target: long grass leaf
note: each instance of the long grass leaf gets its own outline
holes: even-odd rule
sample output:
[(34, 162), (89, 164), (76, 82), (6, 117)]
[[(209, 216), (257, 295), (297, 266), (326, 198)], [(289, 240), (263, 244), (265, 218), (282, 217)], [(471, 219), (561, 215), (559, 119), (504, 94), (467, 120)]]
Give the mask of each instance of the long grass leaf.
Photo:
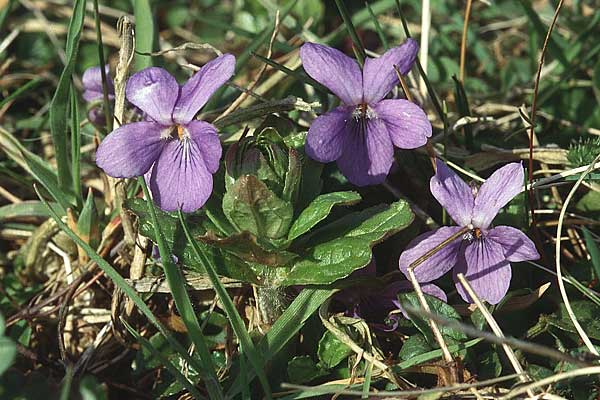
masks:
[(193, 395), (195, 399), (204, 399), (204, 398), (195, 386), (175, 367), (171, 361), (164, 357), (162, 353), (155, 348), (147, 339), (143, 337), (123, 319), (121, 321), (126, 328), (135, 339), (158, 360), (162, 363), (160, 364), (165, 367), (174, 377), (177, 381)]
[(197, 360), (190, 356), (186, 350), (160, 322), (138, 294), (125, 280), (122, 276), (87, 243), (65, 224), (62, 219), (54, 210), (50, 205), (40, 194), (37, 187), (34, 187), (40, 200), (46, 207), (50, 216), (54, 219), (61, 230), (79, 246), (84, 250), (91, 260), (95, 262), (113, 283), (136, 305), (139, 310), (148, 320), (165, 338), (176, 352), (190, 365), (198, 371), (202, 371), (202, 366)]
[(55, 149), (55, 153), (58, 175), (58, 181), (59, 187), (65, 190), (71, 186), (68, 151), (67, 120), (71, 80), (75, 65), (85, 14), (86, 0), (76, 0), (73, 7), (73, 13), (69, 23), (66, 42), (66, 63), (59, 79), (57, 87), (51, 102), (49, 111), (50, 117), (50, 126)]
[(387, 39), (379, 22), (368, 1), (365, 1), (365, 5), (368, 11), (373, 23), (375, 28), (384, 48), (386, 51), (389, 49), (389, 45)]
[(151, 56), (142, 54), (139, 53), (151, 53), (155, 50), (155, 46), (157, 34), (153, 14), (151, 9), (150, 0), (134, 0), (135, 32), (135, 51), (136, 49), (135, 63), (138, 70), (149, 67), (153, 65), (153, 60)]
[(81, 187), (81, 174), (80, 170), (81, 152), (81, 138), (78, 102), (74, 87), (71, 85), (71, 93), (70, 97), (71, 101), (71, 164), (72, 188), (79, 211), (83, 205), (83, 201)]
[[(245, 326), (243, 321), (225, 288), (219, 279), (214, 267), (209, 261), (196, 242), (193, 238), (190, 232), (182, 212), (179, 210), (179, 219), (188, 242), (192, 247), (196, 256), (202, 263), (217, 295), (221, 301), (223, 308), (238, 339), (244, 352), (240, 357), (247, 355), (249, 361), (257, 375), (259, 380), (268, 399), (272, 399), (269, 383), (264, 370), (264, 361), (256, 349)], [(241, 375), (247, 372), (241, 371)]]
[(216, 374), (215, 367), (209, 350), (207, 346), (199, 323), (188, 294), (184, 279), (179, 268), (172, 262), (172, 258), (162, 234), (154, 206), (147, 186), (143, 177), (139, 177), (138, 180), (144, 192), (156, 237), (160, 255), (162, 260), (163, 270), (176, 306), (192, 341), (196, 347), (202, 364), (202, 369), (199, 371), (205, 380), (206, 386), (211, 398), (216, 399), (225, 399)]

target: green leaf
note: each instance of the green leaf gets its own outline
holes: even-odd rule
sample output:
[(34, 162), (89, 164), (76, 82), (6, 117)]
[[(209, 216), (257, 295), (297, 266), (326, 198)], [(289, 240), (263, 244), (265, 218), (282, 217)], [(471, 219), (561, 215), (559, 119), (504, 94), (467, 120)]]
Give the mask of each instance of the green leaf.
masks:
[(327, 330), (319, 341), (317, 353), (320, 361), (326, 368), (330, 369), (335, 367), (346, 358), (353, 353), (352, 349), (338, 339), (334, 334)]
[[(422, 364), (429, 361), (440, 358), (442, 355), (442, 349), (436, 349), (401, 362), (392, 368), (396, 371), (401, 372), (416, 365)], [(479, 343), (484, 339), (481, 338), (476, 338), (469, 341), (463, 343), (451, 344), (448, 347), (449, 352), (453, 354), (461, 352)]]
[(582, 196), (580, 200), (577, 202), (576, 207), (579, 210), (584, 212), (595, 213), (600, 212), (600, 193), (595, 191), (590, 191)]
[[(597, 318), (600, 313), (600, 307), (591, 302), (584, 300), (576, 300), (571, 302), (571, 306), (578, 321), (585, 329), (588, 336), (593, 339), (600, 340), (600, 319)], [(547, 317), (547, 322), (551, 325), (566, 332), (577, 333), (577, 332), (566, 310), (565, 305), (561, 303), (558, 311), (552, 314)]]
[[(249, 335), (245, 325), (227, 291), (220, 281), (214, 267), (201, 251), (197, 244), (193, 239), (186, 223), (182, 212), (179, 212), (179, 220), (185, 233), (186, 238), (189, 244), (193, 247), (196, 257), (202, 260), (203, 265), (212, 284), (231, 323), (231, 325), (241, 345), (242, 353), (241, 357), (247, 356), (254, 370), (257, 374), (266, 396), (270, 400), (272, 397), (268, 381), (263, 368), (264, 362), (262, 358), (256, 349)], [(247, 371), (242, 371), (243, 375)]]
[(225, 194), (223, 198), (223, 211), (231, 223), (240, 231), (247, 231), (259, 237), (278, 239), (287, 234), (293, 218), (293, 209), (291, 204), (279, 198), (262, 182), (252, 175), (245, 175), (238, 178)]
[(477, 363), (478, 367), (477, 371), (478, 375), (483, 379), (489, 379), (499, 377), (502, 371), (502, 366), (499, 355), (496, 350), (491, 350), (481, 354), (477, 358)]
[(414, 334), (409, 337), (403, 344), (398, 356), (402, 360), (409, 360), (415, 357), (428, 352), (432, 350), (431, 346), (430, 346), (425, 337), (421, 334)]
[(597, 243), (594, 240), (591, 234), (587, 228), (583, 227), (582, 229), (587, 249), (590, 255), (591, 260), (594, 270), (596, 279), (600, 279), (600, 250)]
[(310, 243), (320, 242), (333, 239), (342, 235), (348, 238), (357, 238), (368, 242), (373, 245), (394, 234), (405, 228), (412, 223), (414, 216), (408, 204), (402, 200), (388, 205), (378, 205), (356, 213), (352, 213), (318, 230), (310, 239)]
[(307, 232), (328, 216), (334, 206), (339, 205), (351, 205), (360, 201), (361, 197), (357, 192), (351, 191), (345, 192), (334, 192), (321, 195), (311, 202), (307, 208), (305, 208), (293, 224), (288, 235), (288, 240), (293, 240)]
[(56, 162), (58, 173), (58, 184), (61, 189), (66, 190), (70, 187), (71, 182), (68, 155), (68, 143), (67, 128), (69, 99), (71, 80), (75, 65), (79, 43), (84, 21), (86, 0), (76, 0), (73, 6), (73, 12), (69, 25), (66, 42), (66, 63), (58, 82), (57, 88), (51, 101), (49, 110), (51, 131), (55, 149)]
[(4, 318), (0, 314), (0, 376), (11, 366), (16, 356), (17, 351), (15, 343), (10, 339), (4, 336), (5, 329), (5, 325)]
[(296, 356), (289, 361), (287, 367), (287, 373), (291, 383), (300, 384), (308, 383), (317, 378), (328, 374), (328, 372), (316, 364), (311, 357), (306, 355), (307, 356)]
[(370, 262), (372, 256), (369, 242), (359, 239), (342, 237), (325, 243), (319, 244), (311, 249), (299, 260), (293, 263), (290, 270), (280, 284), (285, 285), (295, 285), (328, 284), (345, 277), (349, 275), (355, 270), (365, 266)]
[[(188, 244), (175, 213), (168, 213), (155, 208), (160, 227), (168, 247), (172, 253), (178, 257), (180, 262), (188, 267), (200, 272), (205, 273), (202, 261), (195, 256), (193, 247)], [(250, 283), (258, 283), (255, 273), (247, 263), (229, 253), (200, 242), (198, 246), (210, 261), (211, 265), (215, 266), (219, 275)], [(139, 217), (139, 228), (141, 233), (156, 242), (152, 221), (145, 203), (142, 199), (127, 199), (124, 206)], [(206, 230), (203, 226), (209, 219), (196, 215), (186, 215), (193, 236), (198, 237), (206, 234)]]
[[(425, 294), (426, 300), (430, 308), (431, 313), (439, 315), (451, 320), (460, 320), (460, 316), (454, 308), (446, 303), (435, 297)], [(415, 326), (425, 337), (430, 344), (437, 347), (437, 343), (434, 338), (432, 331), (427, 320), (414, 316), (411, 316), (411, 321)], [(401, 304), (406, 304), (411, 307), (416, 308), (422, 308), (415, 292), (407, 292), (405, 293), (398, 293), (398, 299)], [(455, 329), (445, 326), (439, 326), (440, 331), (443, 335), (456, 341), (461, 341), (467, 338), (465, 334)]]

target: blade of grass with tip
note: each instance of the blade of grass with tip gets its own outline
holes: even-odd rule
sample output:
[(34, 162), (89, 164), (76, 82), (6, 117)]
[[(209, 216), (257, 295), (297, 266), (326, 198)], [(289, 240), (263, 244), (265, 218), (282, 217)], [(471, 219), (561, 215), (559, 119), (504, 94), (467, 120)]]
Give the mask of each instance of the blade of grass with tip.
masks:
[(361, 42), (348, 10), (342, 0), (335, 0), (336, 5), (341, 16), (343, 20), (349, 35), (354, 45), (355, 54), (356, 54), (358, 63), (362, 66), (366, 57), (364, 47)]
[(172, 261), (171, 255), (165, 242), (158, 222), (158, 218), (147, 186), (143, 177), (139, 177), (138, 181), (142, 187), (147, 203), (159, 250), (166, 279), (177, 309), (187, 329), (188, 333), (198, 352), (202, 366), (202, 369), (198, 371), (204, 378), (211, 399), (225, 399), (217, 377), (212, 357), (205, 340), (199, 323), (188, 294), (185, 282), (180, 270)]
[(376, 30), (379, 37), (385, 50), (387, 51), (389, 49), (389, 45), (386, 37), (379, 22), (368, 1), (365, 1), (365, 5), (368, 11)]
[[(263, 356), (263, 362), (267, 363), (275, 357), (283, 348), (300, 330), (308, 319), (320, 306), (325, 300), (335, 293), (335, 290), (322, 288), (305, 288), (300, 293), (277, 320), (271, 328), (258, 344), (258, 350)], [(228, 397), (233, 397), (242, 391), (242, 379), (238, 376), (227, 393)], [(254, 371), (249, 371), (247, 375), (250, 381), (255, 375)]]
[(71, 93), (70, 97), (71, 103), (71, 163), (72, 189), (74, 193), (78, 208), (80, 211), (83, 205), (83, 200), (81, 188), (81, 174), (80, 170), (81, 152), (81, 138), (78, 101), (73, 84), (71, 86)]
[(73, 7), (73, 13), (69, 23), (66, 42), (66, 63), (59, 79), (57, 87), (51, 102), (49, 111), (51, 132), (54, 144), (55, 153), (58, 175), (58, 184), (61, 189), (65, 190), (71, 186), (68, 151), (67, 120), (71, 80), (75, 65), (85, 14), (86, 0), (76, 0)]
[(111, 265), (105, 260), (80, 237), (64, 223), (62, 219), (54, 210), (50, 205), (40, 194), (37, 186), (33, 186), (40, 200), (46, 207), (50, 216), (54, 219), (61, 230), (79, 246), (84, 250), (91, 260), (95, 262), (113, 283), (136, 305), (139, 310), (148, 320), (165, 338), (177, 353), (189, 364), (198, 371), (202, 371), (202, 366), (197, 360), (190, 356), (186, 350), (160, 322), (154, 315), (150, 309), (139, 295)]
[(193, 395), (195, 399), (205, 399), (198, 390), (166, 357), (152, 345), (150, 341), (143, 337), (123, 319), (120, 320), (126, 328), (137, 341), (157, 359), (161, 362), (161, 365), (165, 367), (183, 387), (189, 391)]
[(153, 60), (151, 56), (139, 54), (140, 53), (151, 53), (155, 50), (156, 30), (153, 14), (151, 9), (150, 0), (134, 0), (135, 32), (135, 48), (136, 52), (135, 59), (135, 65), (137, 70), (139, 70), (153, 66)]
[[(195, 255), (201, 262), (216, 293), (220, 300), (224, 310), (244, 352), (240, 354), (240, 357), (247, 356), (248, 360), (256, 373), (265, 393), (267, 400), (272, 398), (269, 383), (263, 368), (265, 363), (259, 353), (257, 352), (243, 321), (225, 288), (219, 279), (215, 269), (198, 246), (197, 242), (193, 239), (181, 210), (178, 214), (181, 225), (188, 242), (192, 247)], [(247, 372), (242, 370), (241, 375)]]

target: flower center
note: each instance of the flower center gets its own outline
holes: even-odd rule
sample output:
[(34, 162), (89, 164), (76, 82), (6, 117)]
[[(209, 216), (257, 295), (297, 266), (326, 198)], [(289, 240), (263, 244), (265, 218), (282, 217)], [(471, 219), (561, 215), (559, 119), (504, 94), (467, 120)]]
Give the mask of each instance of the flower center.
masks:
[(376, 115), (373, 109), (366, 103), (361, 103), (354, 109), (352, 113), (352, 117), (356, 120), (367, 119), (371, 119), (376, 117)]
[(179, 139), (179, 141), (184, 142), (189, 138), (189, 134), (185, 128), (178, 124), (169, 127), (161, 132), (161, 139)]
[(463, 240), (465, 240), (469, 242), (470, 243), (481, 238), (482, 238), (483, 234), (482, 230), (479, 228), (475, 227), (467, 232), (463, 235)]

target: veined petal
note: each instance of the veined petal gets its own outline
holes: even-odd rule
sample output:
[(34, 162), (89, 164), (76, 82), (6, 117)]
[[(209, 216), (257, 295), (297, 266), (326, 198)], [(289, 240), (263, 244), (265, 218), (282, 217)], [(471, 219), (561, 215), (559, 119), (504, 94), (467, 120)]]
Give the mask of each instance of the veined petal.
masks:
[(129, 178), (142, 175), (146, 173), (159, 156), (165, 143), (161, 138), (161, 132), (166, 128), (153, 122), (136, 122), (121, 126), (112, 132), (102, 141), (97, 150), (96, 155), (96, 163), (108, 175), (117, 178)]
[(181, 92), (173, 113), (173, 118), (175, 122), (185, 124), (191, 121), (199, 110), (203, 107), (214, 92), (218, 89), (234, 74), (235, 66), (235, 57), (230, 54), (225, 54), (207, 63), (186, 82), (181, 88)]
[(379, 119), (360, 119), (351, 121), (348, 125), (350, 131), (346, 133), (342, 153), (337, 160), (337, 164), (341, 171), (348, 179), (352, 183), (358, 186), (375, 185), (383, 182), (387, 176), (393, 162), (393, 158), (394, 148), (384, 123)]
[(524, 181), (524, 171), (521, 163), (510, 163), (494, 172), (483, 184), (479, 189), (476, 197), (474, 203), (472, 223), (476, 227), (486, 229), (491, 223), (501, 208), (503, 207), (521, 191)]
[(472, 303), (473, 301), (464, 288), (459, 282), (457, 278), (457, 273), (463, 273), (469, 284), (480, 298), (492, 304), (497, 304), (504, 297), (508, 290), (512, 274), (510, 262), (505, 258), (502, 246), (494, 241), (484, 238), (475, 241), (465, 247), (464, 252), (458, 259), (456, 266), (453, 271), (453, 274), (457, 290), (463, 299), (467, 302)]
[(305, 147), (306, 154), (313, 159), (324, 163), (334, 161), (338, 159), (342, 153), (345, 139), (350, 133), (347, 125), (353, 123), (352, 118), (352, 107), (341, 106), (317, 118), (311, 124), (307, 135)]
[(541, 258), (533, 242), (521, 231), (515, 228), (507, 226), (496, 226), (487, 233), (487, 239), (498, 243), (502, 246), (506, 259), (511, 262), (517, 262), (529, 260), (535, 260)]
[(213, 181), (212, 174), (208, 171), (199, 149), (194, 140), (175, 140), (169, 141), (153, 168), (150, 180), (150, 188), (152, 192), (154, 202), (162, 209), (166, 211), (175, 211), (180, 208), (185, 212), (192, 212), (203, 206), (212, 193)]
[(363, 102), (362, 83), (362, 74), (358, 63), (338, 50), (330, 47), (314, 43), (305, 43), (300, 50), (300, 56), (304, 68), (308, 75), (331, 90), (337, 96), (347, 105), (357, 105)]
[(170, 125), (173, 123), (172, 116), (173, 110), (179, 96), (179, 85), (173, 76), (168, 73), (165, 69), (157, 67), (148, 67), (136, 73), (129, 78), (126, 88), (126, 96), (128, 101), (140, 109), (156, 122), (165, 125)]
[[(399, 258), (399, 269), (410, 279), (407, 271), (409, 266), (418, 259), (437, 246), (457, 233), (462, 228), (454, 226), (446, 226), (430, 232), (425, 233), (412, 240)], [(457, 238), (445, 246), (414, 269), (415, 276), (419, 282), (429, 282), (438, 278), (443, 275), (453, 267), (456, 263), (458, 253), (462, 242), (462, 238)]]
[(214, 174), (219, 168), (219, 164), (222, 154), (222, 148), (216, 128), (211, 124), (203, 121), (195, 120), (184, 126), (188, 131), (192, 140), (194, 141), (205, 164), (208, 171), (209, 172)]
[(417, 55), (419, 47), (418, 43), (414, 39), (408, 38), (402, 45), (392, 48), (387, 51), (379, 58), (366, 58), (363, 71), (363, 91), (364, 101), (368, 103), (374, 103), (384, 98), (399, 82), (394, 66), (397, 66), (401, 74), (405, 76), (412, 67)]
[[(84, 100), (89, 102), (103, 97), (103, 90), (101, 72), (100, 66), (94, 66), (96, 67), (91, 67), (85, 70), (82, 79), (83, 86), (84, 90), (83, 95)], [(109, 65), (107, 64), (105, 68), (107, 83), (107, 88), (109, 97), (113, 97), (114, 93), (114, 85), (112, 79), (109, 74)]]
[(373, 105), (373, 107), (379, 118), (382, 119), (386, 126), (393, 144), (397, 147), (405, 149), (412, 149), (420, 147), (426, 144), (427, 140), (432, 134), (432, 127), (424, 111), (417, 105), (409, 101), (402, 99), (393, 100), (383, 100)]
[(471, 218), (474, 201), (473, 191), (461, 178), (444, 163), (440, 160), (436, 158), (436, 174), (430, 179), (430, 189), (432, 194), (445, 209), (456, 223), (461, 226), (466, 226), (471, 222)]

